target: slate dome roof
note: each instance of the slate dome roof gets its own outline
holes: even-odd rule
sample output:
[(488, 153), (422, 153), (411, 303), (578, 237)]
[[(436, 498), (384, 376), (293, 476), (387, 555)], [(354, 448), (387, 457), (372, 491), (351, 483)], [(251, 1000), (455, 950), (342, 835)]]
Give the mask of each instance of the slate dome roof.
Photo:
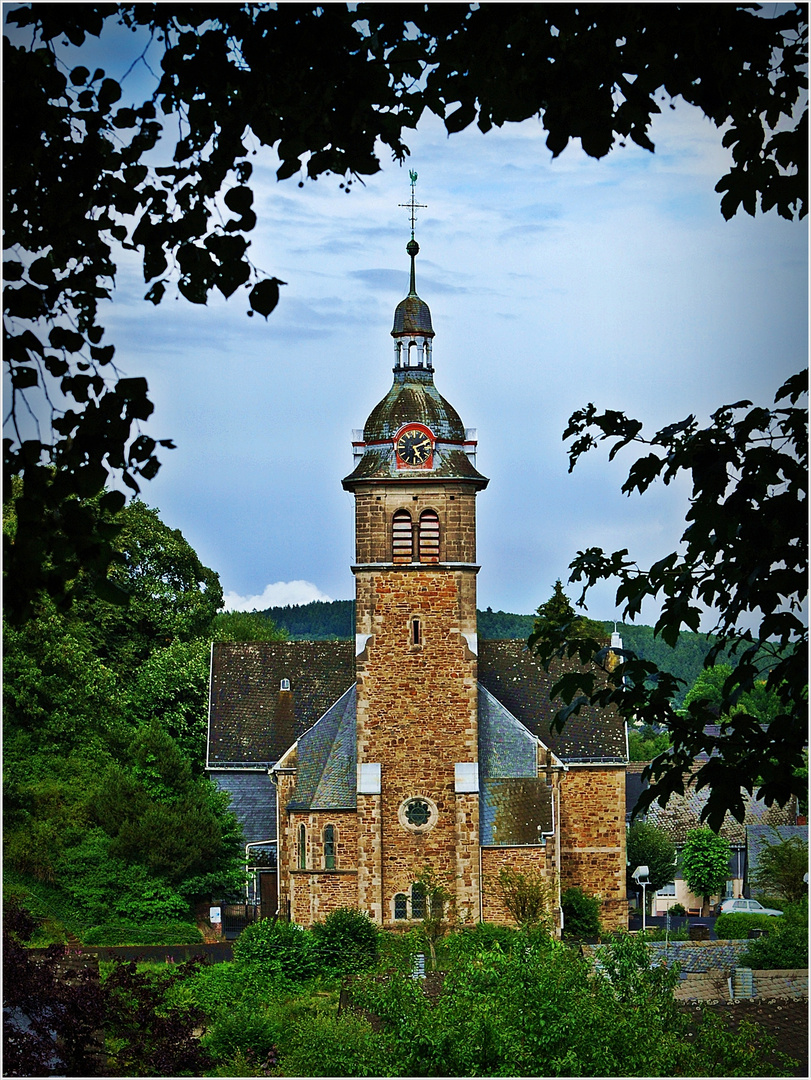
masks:
[(395, 310), (392, 336), (398, 336), (402, 334), (422, 335), (428, 337), (436, 336), (432, 326), (430, 309), (422, 299), (414, 293), (408, 296), (398, 304)]
[(417, 422), (426, 425), (439, 440), (457, 443), (465, 442), (465, 428), (458, 413), (438, 391), (434, 385), (432, 372), (425, 370), (406, 369), (395, 372), (393, 384), (386, 395), (371, 412), (364, 427), (364, 442), (374, 443), (393, 439), (398, 430), (407, 422)]

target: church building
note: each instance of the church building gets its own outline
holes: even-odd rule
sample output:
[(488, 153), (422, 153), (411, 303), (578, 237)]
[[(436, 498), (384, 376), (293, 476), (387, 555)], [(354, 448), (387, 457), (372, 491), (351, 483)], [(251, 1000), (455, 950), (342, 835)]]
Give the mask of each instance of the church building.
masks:
[(384, 928), (407, 927), (426, 915), (422, 881), (427, 876), (444, 888), (453, 920), (510, 922), (498, 881), (500, 868), (537, 871), (547, 878), (559, 910), (561, 891), (574, 884), (601, 898), (604, 928), (626, 927), (625, 780), (627, 745), (624, 723), (615, 713), (589, 710), (569, 720), (561, 734), (550, 727), (555, 708), (548, 694), (556, 673), (547, 673), (519, 641), (478, 641), (476, 605), (476, 499), (489, 482), (476, 468), (476, 437), (434, 385), (434, 332), (429, 309), (417, 293), (413, 182), (409, 293), (395, 308), (393, 381), (353, 441), (354, 467), (342, 484), (355, 498), (355, 642), (234, 643), (213, 645), (207, 769), (220, 787), (231, 792), (264, 897), (274, 897), (280, 915), (309, 926), (340, 906), (358, 907)]

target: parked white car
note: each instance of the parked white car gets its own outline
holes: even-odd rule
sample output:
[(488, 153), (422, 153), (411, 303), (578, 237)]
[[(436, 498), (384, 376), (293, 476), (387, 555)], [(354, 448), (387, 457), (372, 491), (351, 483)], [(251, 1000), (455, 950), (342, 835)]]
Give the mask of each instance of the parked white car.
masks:
[(720, 908), (720, 914), (731, 913), (737, 913), (758, 914), (772, 916), (779, 916), (783, 915), (783, 911), (771, 908), (763, 907), (757, 900), (728, 898), (721, 903)]

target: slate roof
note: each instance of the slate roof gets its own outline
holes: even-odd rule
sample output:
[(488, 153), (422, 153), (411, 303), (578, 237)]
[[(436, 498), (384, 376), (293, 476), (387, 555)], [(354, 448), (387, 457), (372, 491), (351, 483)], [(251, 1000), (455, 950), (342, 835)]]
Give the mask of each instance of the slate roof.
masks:
[[(237, 767), (248, 764), (269, 764), (278, 760), (294, 741), (316, 722), (355, 682), (354, 643), (350, 641), (316, 642), (215, 643), (212, 652), (208, 753), (208, 767)], [(291, 732), (289, 718), (279, 715), (281, 679), (289, 679), (294, 713)]]
[(356, 687), (354, 683), (316, 724), (298, 739), (296, 791), (295, 797), (288, 804), (288, 809), (354, 809), (356, 805)]
[(624, 720), (614, 710), (600, 711), (590, 708), (569, 718), (562, 733), (550, 730), (553, 715), (563, 702), (553, 704), (548, 693), (558, 675), (558, 668), (554, 667), (547, 673), (540, 662), (528, 652), (522, 640), (479, 641), (478, 677), (481, 684), (495, 697), (545, 745), (567, 763), (589, 762), (624, 763), (628, 760)]
[(257, 769), (252, 771), (212, 770), (209, 775), (219, 789), (228, 793), (231, 797), (231, 808), (242, 825), (244, 843), (256, 843), (268, 840), (272, 841), (276, 839), (276, 788), (266, 771)]
[(748, 877), (755, 870), (760, 853), (767, 844), (773, 844), (796, 836), (807, 845), (808, 841), (808, 825), (780, 825), (771, 827), (767, 825), (748, 825), (745, 830), (746, 838), (747, 870)]
[[(646, 821), (664, 830), (676, 844), (684, 844), (689, 830), (703, 827), (699, 817), (710, 796), (707, 787), (697, 791), (694, 786), (689, 786), (684, 795), (672, 794), (664, 808), (654, 801), (645, 815)], [(740, 824), (730, 813), (726, 814), (720, 830), (720, 835), (726, 838), (731, 844), (742, 847), (745, 843), (747, 826), (758, 825), (765, 827), (791, 825), (795, 822), (796, 810), (792, 800), (783, 809), (775, 804), (769, 807), (761, 800), (745, 796), (745, 820)], [(700, 767), (697, 761), (695, 769)]]

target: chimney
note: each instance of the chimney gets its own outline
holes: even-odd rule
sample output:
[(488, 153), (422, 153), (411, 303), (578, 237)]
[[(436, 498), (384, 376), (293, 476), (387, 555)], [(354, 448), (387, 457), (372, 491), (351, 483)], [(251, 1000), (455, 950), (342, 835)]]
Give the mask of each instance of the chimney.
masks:
[(293, 696), (289, 679), (283, 678), (280, 682), (280, 687), (273, 722), (273, 726), (271, 734), (271, 743), (274, 757), (277, 761), (295, 742), (295, 718)]

